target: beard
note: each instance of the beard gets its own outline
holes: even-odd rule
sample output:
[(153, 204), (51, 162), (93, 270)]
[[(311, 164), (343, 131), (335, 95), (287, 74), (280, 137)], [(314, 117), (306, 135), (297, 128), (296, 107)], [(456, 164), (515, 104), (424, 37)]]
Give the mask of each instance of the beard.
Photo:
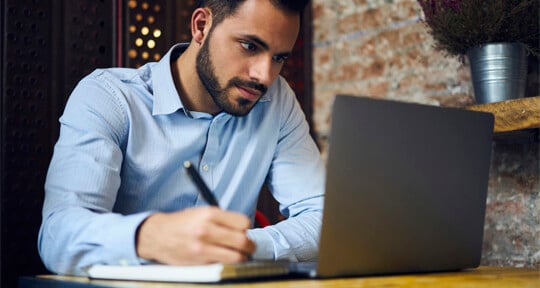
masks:
[[(215, 73), (215, 69), (209, 52), (209, 45), (211, 34), (209, 34), (207, 40), (203, 44), (196, 58), (196, 71), (201, 82), (218, 107), (230, 114), (236, 116), (246, 116), (267, 90), (267, 86), (256, 82), (243, 80), (238, 77), (231, 78), (224, 87), (220, 86), (218, 79)], [(260, 98), (254, 102), (240, 97), (238, 100), (234, 101), (231, 92), (236, 86), (249, 88), (257, 90), (262, 93)]]

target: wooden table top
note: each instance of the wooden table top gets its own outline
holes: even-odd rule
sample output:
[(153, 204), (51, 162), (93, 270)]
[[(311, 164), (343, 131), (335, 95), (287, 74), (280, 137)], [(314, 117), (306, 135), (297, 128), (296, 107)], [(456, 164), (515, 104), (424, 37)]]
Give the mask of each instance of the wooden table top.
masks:
[(445, 288), (450, 287), (473, 287), (478, 288), (487, 287), (494, 288), (499, 287), (510, 288), (517, 287), (524, 288), (529, 287), (540, 288), (540, 269), (530, 268), (495, 267), (479, 267), (481, 268), (454, 272), (384, 276), (378, 276), (347, 278), (321, 279), (297, 279), (277, 280), (255, 281), (217, 284), (197, 284), (150, 282), (97, 280), (91, 280), (85, 277), (60, 276), (56, 275), (42, 275), (34, 277), (20, 277), (19, 288), (40, 287), (111, 287), (168, 288), (203, 288), (210, 287), (214, 288), (245, 287), (288, 288), (308, 288), (331, 287), (339, 288), (352, 287), (413, 287), (418, 288), (429, 287)]

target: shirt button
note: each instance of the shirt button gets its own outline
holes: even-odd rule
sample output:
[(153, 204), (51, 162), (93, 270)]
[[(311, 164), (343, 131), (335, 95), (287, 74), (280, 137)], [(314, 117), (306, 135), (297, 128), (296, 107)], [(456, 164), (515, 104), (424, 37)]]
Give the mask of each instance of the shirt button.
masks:
[(129, 261), (126, 259), (120, 259), (119, 261), (119, 265), (122, 266), (127, 266), (129, 265)]
[(208, 171), (209, 170), (209, 166), (206, 164), (204, 165), (202, 166), (204, 167), (202, 167), (204, 171)]

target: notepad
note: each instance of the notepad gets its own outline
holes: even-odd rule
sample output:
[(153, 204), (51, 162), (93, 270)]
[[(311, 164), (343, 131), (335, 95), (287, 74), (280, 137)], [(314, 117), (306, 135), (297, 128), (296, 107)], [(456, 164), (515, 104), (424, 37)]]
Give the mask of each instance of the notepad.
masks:
[(88, 268), (86, 272), (90, 278), (100, 279), (119, 280), (155, 281), (166, 282), (179, 282), (206, 283), (217, 282), (234, 279), (244, 279), (277, 276), (289, 274), (289, 262), (261, 261), (253, 261), (235, 264), (218, 264), (187, 266), (163, 265), (156, 264), (154, 265), (140, 265), (132, 266), (110, 265), (94, 265)]

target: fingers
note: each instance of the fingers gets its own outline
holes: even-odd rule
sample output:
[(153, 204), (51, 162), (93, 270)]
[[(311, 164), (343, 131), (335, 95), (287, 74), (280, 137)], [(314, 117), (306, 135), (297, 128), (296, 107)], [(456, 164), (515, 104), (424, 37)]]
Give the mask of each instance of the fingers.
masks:
[(191, 251), (197, 256), (195, 262), (200, 264), (213, 263), (219, 262), (220, 263), (237, 263), (245, 261), (248, 259), (248, 255), (247, 255), (236, 250), (229, 249), (221, 246), (206, 244), (202, 244), (197, 246)]
[(255, 244), (246, 236), (245, 229), (238, 230), (232, 229), (228, 226), (224, 226), (219, 223), (214, 223), (196, 228), (193, 234), (196, 238), (202, 242), (208, 243), (228, 249), (238, 251), (246, 255), (250, 255), (254, 253), (255, 249)]
[(246, 216), (239, 213), (221, 210), (215, 207), (199, 207), (172, 213), (156, 213), (147, 218), (140, 226), (137, 232), (136, 248), (139, 256), (143, 258), (168, 264), (185, 265), (213, 263), (213, 262), (234, 263), (247, 260), (248, 256), (254, 253), (256, 244), (247, 237), (246, 231), (250, 226), (250, 221)]
[(220, 225), (231, 229), (244, 231), (250, 228), (251, 223), (249, 219), (244, 215), (240, 213), (229, 211), (222, 210), (216, 207), (201, 207), (196, 209), (201, 209), (207, 218), (210, 221)]
[(226, 211), (213, 207), (206, 207), (201, 210), (206, 224), (197, 226), (193, 232), (193, 236), (202, 242), (208, 243), (228, 249), (238, 251), (246, 255), (250, 255), (254, 253), (255, 249), (255, 245), (246, 235), (246, 231), (250, 226), (250, 221), (245, 215), (234, 212)]

